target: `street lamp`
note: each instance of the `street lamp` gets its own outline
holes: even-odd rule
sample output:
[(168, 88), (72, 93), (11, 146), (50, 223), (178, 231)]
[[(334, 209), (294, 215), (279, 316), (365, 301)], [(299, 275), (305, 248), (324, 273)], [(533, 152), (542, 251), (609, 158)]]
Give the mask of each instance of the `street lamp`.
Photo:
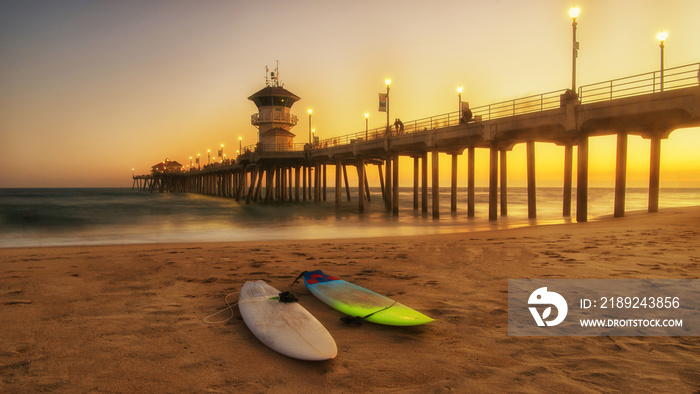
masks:
[(242, 137), (239, 136), (239, 152), (241, 155), (243, 151), (242, 150)]
[(315, 138), (315, 129), (311, 129), (312, 135), (312, 144), (313, 146), (313, 141)]
[(458, 94), (458, 121), (461, 121), (462, 117), (462, 100), (461, 95), (463, 90), (462, 86), (458, 86), (457, 90)]
[(368, 140), (368, 123), (369, 113), (365, 113), (366, 125), (366, 133), (365, 140)]
[(391, 80), (388, 78), (384, 80), (387, 88), (386, 99), (386, 104), (387, 122), (386, 127), (387, 133), (390, 129), (390, 123), (389, 118), (390, 120), (389, 103), (389, 96)]
[(311, 125), (312, 109), (308, 109), (309, 119), (309, 144), (312, 144), (312, 132)]
[(663, 93), (664, 87), (664, 51), (665, 45), (664, 47), (664, 42), (667, 37), (667, 33), (666, 32), (662, 30), (657, 35), (657, 39), (659, 40), (660, 44), (660, 80), (660, 91), (662, 91)]
[(575, 6), (569, 10), (569, 14), (573, 20), (572, 26), (573, 28), (573, 40), (572, 63), (572, 92), (575, 93), (576, 91), (576, 61), (579, 48), (579, 44), (576, 40), (576, 34), (577, 24), (576, 20), (580, 13), (580, 9)]
[(198, 165), (198, 170), (200, 170), (201, 169), (200, 158), (201, 155), (198, 152), (197, 156), (197, 160), (196, 161)]
[(132, 179), (135, 175), (135, 172), (134, 174), (135, 169), (133, 167), (132, 170)]
[(210, 149), (207, 150), (208, 154), (208, 163), (206, 164), (210, 164), (211, 160), (210, 151)]

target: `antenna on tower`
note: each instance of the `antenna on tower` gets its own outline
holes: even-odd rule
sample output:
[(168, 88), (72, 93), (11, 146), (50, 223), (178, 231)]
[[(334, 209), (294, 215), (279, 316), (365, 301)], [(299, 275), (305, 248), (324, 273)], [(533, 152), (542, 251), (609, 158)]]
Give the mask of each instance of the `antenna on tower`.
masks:
[(283, 87), (283, 84), (280, 82), (279, 77), (279, 73), (278, 69), (279, 65), (279, 61), (276, 61), (276, 67), (274, 71), (270, 72), (268, 66), (266, 66), (266, 86), (271, 87)]

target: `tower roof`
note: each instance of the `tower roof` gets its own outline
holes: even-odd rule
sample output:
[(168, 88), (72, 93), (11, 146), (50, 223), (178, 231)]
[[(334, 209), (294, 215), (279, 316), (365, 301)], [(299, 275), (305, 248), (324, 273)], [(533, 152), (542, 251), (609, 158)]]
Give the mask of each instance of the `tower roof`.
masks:
[(301, 99), (299, 97), (280, 86), (266, 86), (266, 87), (257, 92), (249, 97), (248, 99), (253, 101), (257, 107), (280, 106), (290, 108), (297, 101)]
[(276, 86), (266, 86), (266, 87), (257, 92), (249, 97), (247, 98), (250, 100), (254, 100), (254, 98), (266, 96), (275, 96), (293, 98), (295, 102), (301, 99), (299, 97), (287, 90), (282, 87)]

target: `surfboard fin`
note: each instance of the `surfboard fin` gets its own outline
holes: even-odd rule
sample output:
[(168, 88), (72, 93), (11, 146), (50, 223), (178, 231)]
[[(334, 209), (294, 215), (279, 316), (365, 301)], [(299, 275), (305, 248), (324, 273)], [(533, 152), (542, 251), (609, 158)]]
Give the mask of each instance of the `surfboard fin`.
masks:
[(341, 321), (351, 326), (361, 326), (364, 321), (364, 317), (360, 316), (345, 316), (340, 318)]

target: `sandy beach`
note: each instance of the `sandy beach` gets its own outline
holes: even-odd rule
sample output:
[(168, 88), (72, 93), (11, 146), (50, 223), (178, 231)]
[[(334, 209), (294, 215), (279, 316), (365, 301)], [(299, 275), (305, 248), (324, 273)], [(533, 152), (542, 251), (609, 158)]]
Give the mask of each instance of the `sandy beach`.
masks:
[[(508, 337), (507, 279), (540, 278), (583, 279), (623, 278), (696, 279), (700, 276), (700, 207), (661, 210), (658, 214), (634, 213), (622, 218), (579, 224), (552, 225), (507, 230), (431, 236), (291, 242), (271, 242), (0, 249), (0, 392), (370, 392), (658, 392), (691, 393), (700, 391), (700, 337)], [(436, 319), (433, 323), (416, 327), (390, 327), (366, 323), (358, 327), (342, 324), (339, 313), (308, 294), (302, 283), (293, 287), (302, 304), (324, 324), (336, 340), (339, 352), (336, 359), (323, 362), (302, 362), (281, 355), (264, 346), (249, 332), (235, 306), (232, 318), (223, 324), (206, 324), (203, 318), (225, 307), (225, 295), (234, 303), (244, 281), (261, 279), (284, 291), (301, 271), (318, 269), (391, 297)], [(230, 315), (227, 311), (209, 320), (223, 320)]]

